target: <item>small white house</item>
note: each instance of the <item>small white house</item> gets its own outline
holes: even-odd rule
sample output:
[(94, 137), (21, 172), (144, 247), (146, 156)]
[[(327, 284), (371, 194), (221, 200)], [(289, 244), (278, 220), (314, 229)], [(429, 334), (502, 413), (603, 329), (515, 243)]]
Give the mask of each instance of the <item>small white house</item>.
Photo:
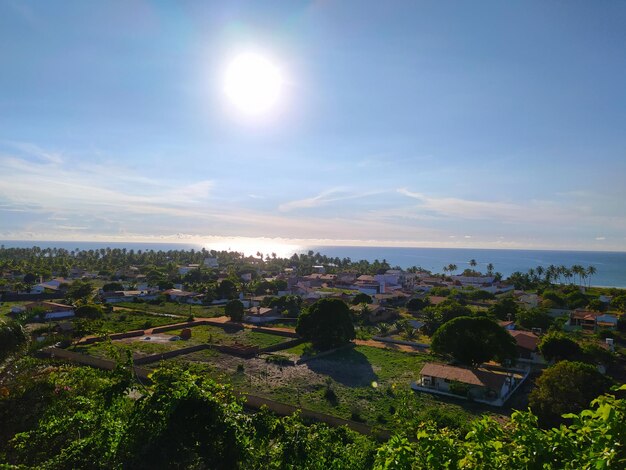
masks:
[(527, 375), (523, 375), (518, 371), (498, 369), (489, 369), (482, 367), (474, 369), (433, 363), (426, 363), (420, 373), (419, 381), (411, 385), (414, 390), (434, 393), (465, 398), (471, 398), (478, 402), (487, 403), (494, 406), (503, 406), (506, 401), (517, 388), (525, 379)]
[(61, 304), (52, 302), (40, 301), (42, 302), (34, 302), (26, 304), (25, 308), (27, 312), (36, 308), (40, 308), (43, 309), (43, 320), (53, 320), (65, 318), (70, 318), (75, 316), (74, 307), (70, 305)]

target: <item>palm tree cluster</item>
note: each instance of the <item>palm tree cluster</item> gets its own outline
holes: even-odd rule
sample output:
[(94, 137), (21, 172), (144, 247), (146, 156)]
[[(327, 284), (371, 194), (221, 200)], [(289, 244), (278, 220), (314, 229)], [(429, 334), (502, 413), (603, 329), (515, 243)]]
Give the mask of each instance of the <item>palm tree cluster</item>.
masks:
[(509, 281), (513, 282), (517, 288), (527, 289), (530, 288), (535, 288), (542, 285), (561, 284), (572, 284), (576, 283), (579, 287), (591, 286), (591, 277), (597, 273), (597, 269), (593, 266), (586, 267), (576, 264), (570, 267), (551, 265), (546, 268), (539, 266), (535, 268), (530, 268), (527, 273), (515, 272), (509, 277)]

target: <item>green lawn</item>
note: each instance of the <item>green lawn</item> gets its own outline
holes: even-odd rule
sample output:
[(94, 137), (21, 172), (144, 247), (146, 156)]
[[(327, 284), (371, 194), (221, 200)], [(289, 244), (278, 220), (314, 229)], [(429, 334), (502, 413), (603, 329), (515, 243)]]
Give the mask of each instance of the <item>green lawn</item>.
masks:
[(109, 333), (117, 333), (135, 330), (142, 330), (154, 327), (175, 323), (179, 323), (181, 320), (177, 318), (148, 315), (140, 313), (126, 312), (121, 311), (103, 315), (105, 317), (95, 322), (101, 322), (101, 328), (98, 330)]
[[(221, 328), (216, 326), (206, 325), (191, 328), (192, 337), (187, 343), (194, 344), (209, 343), (226, 345), (236, 343), (264, 348), (285, 342), (291, 339), (286, 337), (253, 331), (249, 329), (243, 329)], [(182, 330), (172, 331), (172, 334), (180, 335)]]
[(12, 307), (15, 306), (23, 305), (28, 303), (31, 301), (13, 301), (11, 302), (1, 302), (0, 307), (0, 319), (4, 320), (8, 320), (12, 318), (9, 314)]

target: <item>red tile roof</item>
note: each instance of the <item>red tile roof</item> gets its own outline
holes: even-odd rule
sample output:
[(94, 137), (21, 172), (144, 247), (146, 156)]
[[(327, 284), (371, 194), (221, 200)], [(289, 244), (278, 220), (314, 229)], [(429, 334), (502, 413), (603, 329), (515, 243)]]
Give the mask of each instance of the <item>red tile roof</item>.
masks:
[(475, 369), (471, 369), (441, 364), (426, 363), (420, 373), (423, 376), (429, 376), (464, 383), (471, 385), (482, 386), (495, 390), (501, 390), (507, 375), (504, 373), (500, 373), (481, 368)]
[(535, 351), (539, 342), (539, 337), (531, 332), (515, 330), (507, 330), (514, 338), (516, 340), (517, 346), (531, 351)]

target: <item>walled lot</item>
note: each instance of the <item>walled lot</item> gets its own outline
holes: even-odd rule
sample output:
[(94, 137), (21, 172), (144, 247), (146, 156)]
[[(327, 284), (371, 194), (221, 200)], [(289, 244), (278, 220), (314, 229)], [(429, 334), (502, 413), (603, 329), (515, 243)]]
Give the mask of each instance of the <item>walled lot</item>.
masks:
[[(410, 383), (416, 379), (424, 363), (437, 359), (423, 352), (406, 351), (393, 345), (386, 349), (365, 344), (345, 346), (329, 354), (311, 352), (310, 344), (303, 343), (273, 354), (296, 361), (306, 359), (304, 363), (293, 365), (281, 365), (267, 361), (266, 356), (243, 358), (209, 349), (194, 352), (142, 366), (153, 369), (171, 364), (175, 364), (205, 373), (219, 381), (229, 383), (238, 391), (327, 414), (392, 429), (396, 426), (394, 414), (397, 410), (408, 411), (418, 420), (429, 419), (433, 414), (446, 414), (461, 423), (466, 423), (473, 417), (486, 411), (498, 416), (506, 411), (492, 410), (460, 400), (447, 400), (424, 393), (410, 392)], [(168, 341), (173, 336), (180, 335), (183, 328), (150, 335), (151, 341), (144, 340), (146, 335), (108, 342), (103, 342), (77, 347), (75, 351), (103, 358), (116, 359), (124, 357), (123, 350), (130, 350), (135, 358), (208, 343), (222, 345), (241, 344), (263, 348), (292, 340), (289, 338), (244, 328), (204, 325), (191, 328), (192, 338), (186, 341)]]
[[(286, 342), (293, 339), (267, 333), (254, 331), (250, 329), (244, 328), (221, 327), (209, 325), (195, 326), (191, 329), (192, 335), (191, 340), (185, 341), (189, 346), (207, 343), (216, 344), (231, 345), (236, 343), (263, 348)], [(172, 335), (181, 335), (182, 329), (170, 331)]]
[[(393, 413), (405, 405), (402, 398), (405, 392), (413, 407), (420, 412), (427, 413), (435, 409), (451, 413), (463, 420), (485, 412), (484, 407), (452, 400), (442, 400), (430, 395), (410, 392), (409, 385), (416, 377), (424, 362), (432, 360), (428, 354), (409, 354), (405, 352), (364, 346), (342, 348), (327, 356), (312, 359), (300, 365), (282, 366), (268, 362), (262, 357), (245, 359), (211, 350), (199, 351), (160, 363), (148, 364), (147, 368), (156, 368), (168, 364), (178, 364), (207, 373), (216, 379), (230, 383), (239, 391), (347, 419), (362, 421), (368, 424), (390, 428), (394, 427)], [(306, 343), (277, 353), (282, 356), (299, 357), (306, 347)], [(334, 395), (327, 393), (330, 388)]]
[[(156, 334), (145, 335), (107, 342), (100, 342), (88, 345), (78, 346), (74, 351), (102, 358), (113, 359), (124, 350), (129, 350), (133, 353), (133, 357), (142, 357), (148, 355), (167, 352), (201, 344), (212, 344), (227, 345), (240, 344), (248, 346), (256, 346), (263, 348), (290, 341), (291, 338), (240, 328), (221, 327), (209, 325), (191, 327), (192, 335), (190, 340), (169, 341), (174, 336), (180, 336), (183, 328)], [(128, 313), (125, 317), (132, 317), (137, 314)], [(145, 340), (146, 336), (150, 336), (151, 340)], [(168, 320), (155, 317), (162, 321)], [(143, 320), (144, 315), (138, 315)]]

